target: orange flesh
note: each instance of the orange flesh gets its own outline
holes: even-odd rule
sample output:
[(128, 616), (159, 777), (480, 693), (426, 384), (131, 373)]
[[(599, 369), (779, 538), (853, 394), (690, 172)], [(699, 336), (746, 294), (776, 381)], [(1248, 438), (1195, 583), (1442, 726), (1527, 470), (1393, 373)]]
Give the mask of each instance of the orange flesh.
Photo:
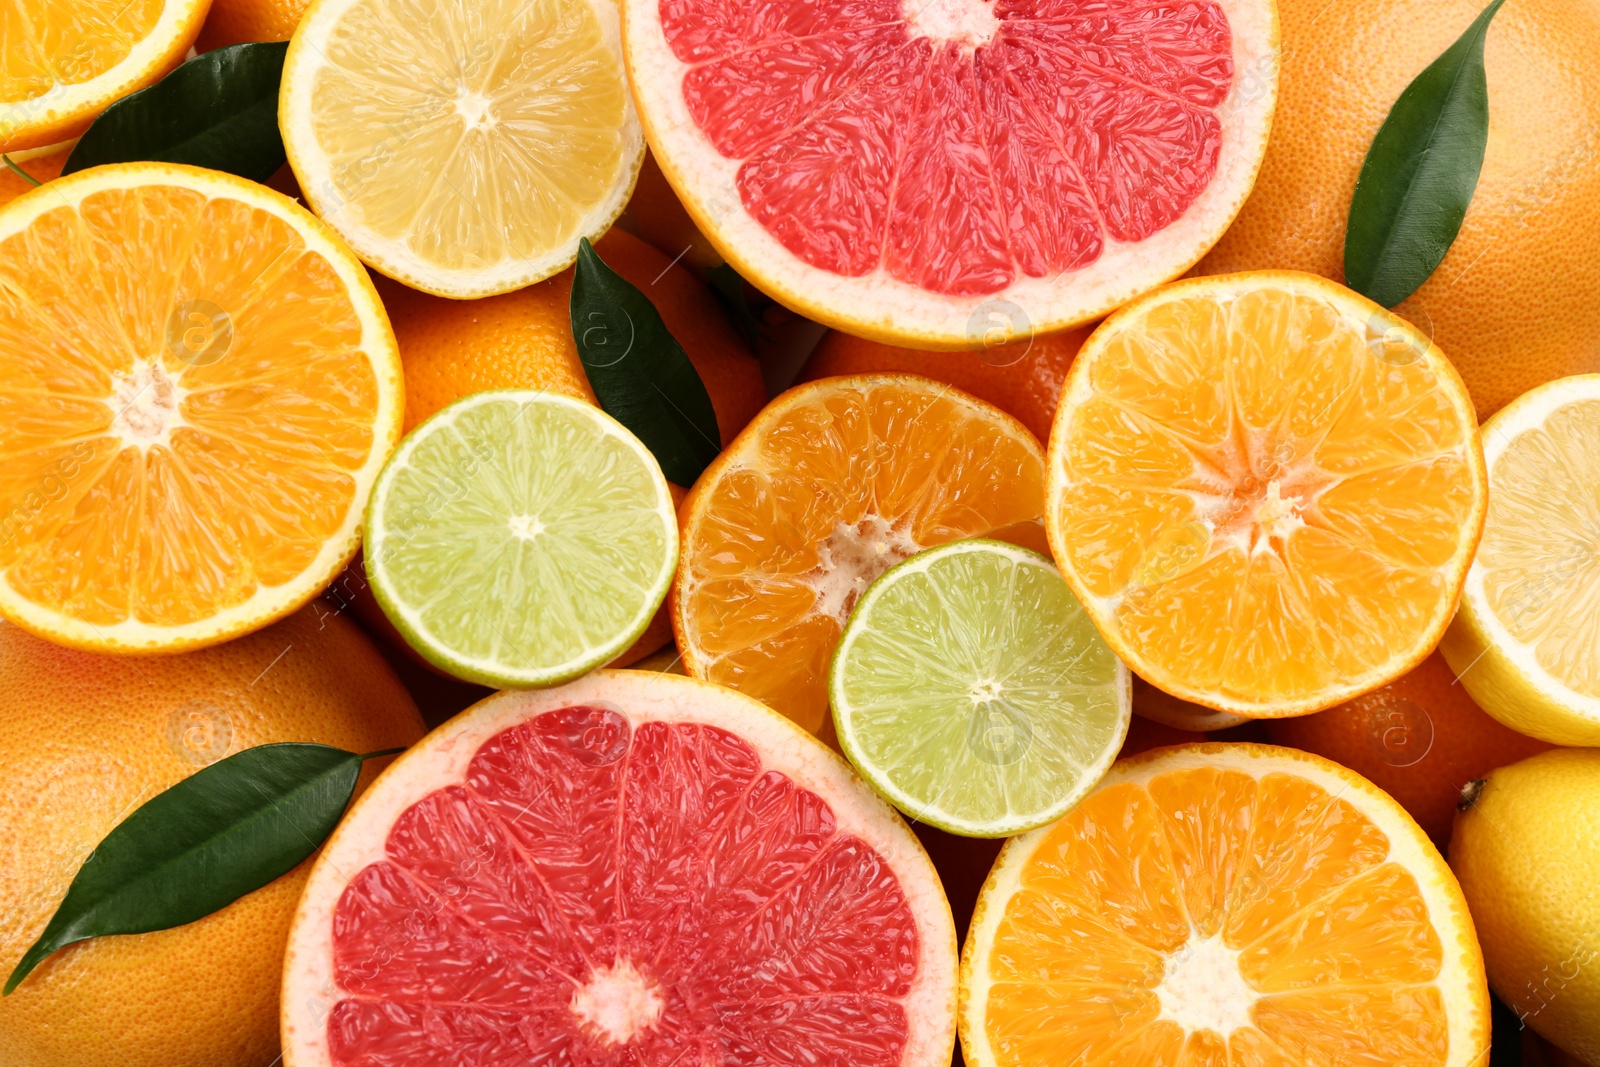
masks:
[(77, 85), (103, 74), (127, 58), (133, 48), (151, 32), (159, 21), (164, 5), (162, 0), (0, 0), (0, 38), (6, 46), (0, 50), (0, 102), (11, 103), (39, 98), (58, 85)]
[(1314, 710), (1347, 683), (1379, 684), (1427, 652), (1418, 646), (1449, 614), (1481, 523), (1484, 491), (1472, 416), (1459, 383), (1410, 328), (1377, 309), (1365, 324), (1363, 307), (1309, 289), (1223, 282), (1214, 288), (1165, 301), (1107, 325), (1112, 332), (1075, 371), (1052, 444), (1063, 485), (1052, 518), (1064, 563), (1119, 654), (1164, 689), (1203, 703), (1249, 714)]
[[(1448, 1051), (1447, 1015), (1438, 986), (1444, 950), (1416, 881), (1407, 869), (1390, 860), (1387, 835), (1354, 807), (1304, 778), (1195, 768), (1158, 775), (1144, 785), (1124, 783), (1097, 791), (1052, 829), (1020, 870), (1020, 888), (1007, 903), (988, 957), (992, 982), (984, 1024), (998, 1067), (1029, 1067), (1042, 1063), (1266, 1067), (1327, 1063), (1366, 1067), (1444, 1065)], [(1200, 1026), (1218, 1013), (1195, 992), (1238, 988), (1232, 1029)], [(1223, 966), (1184, 988), (1183, 960), (1221, 945)]]
[(89, 194), (78, 207), (52, 209), (0, 244), (0, 517), (0, 570), (15, 593), (39, 605), (98, 626), (132, 620), (167, 627), (202, 620), (300, 574), (344, 524), (357, 491), (354, 478), (373, 449), (380, 388), (361, 346), (362, 324), (335, 269), (280, 218), (242, 202), (166, 185)]
[(725, 465), (708, 472), (687, 507), (677, 600), (678, 624), (691, 674), (740, 689), (816, 732), (827, 715), (826, 671), (844, 621), (862, 591), (884, 570), (922, 549), (964, 537), (992, 535), (1042, 550), (1043, 457), (1032, 435), (994, 408), (936, 383), (903, 375), (829, 379), (799, 388), (767, 409), (727, 451)]

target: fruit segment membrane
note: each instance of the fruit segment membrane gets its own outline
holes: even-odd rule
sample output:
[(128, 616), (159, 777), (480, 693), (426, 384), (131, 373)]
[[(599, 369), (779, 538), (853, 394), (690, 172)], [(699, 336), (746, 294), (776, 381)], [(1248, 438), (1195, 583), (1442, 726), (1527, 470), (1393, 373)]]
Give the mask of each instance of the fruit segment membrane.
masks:
[(1439, 985), (1445, 951), (1415, 877), (1391, 858), (1388, 836), (1355, 807), (1306, 779), (1276, 772), (1260, 776), (1208, 768), (1172, 772), (1099, 790), (1052, 828), (1020, 870), (1021, 886), (1005, 905), (988, 959), (991, 980), (984, 1026), (999, 1067), (1034, 1067), (1040, 1063), (1177, 1064), (1192, 1067), (1290, 1067), (1326, 1063), (1379, 1067), (1444, 1065), (1448, 1054), (1448, 1019)]
[(1050, 507), (1063, 562), (1114, 648), (1165, 691), (1229, 710), (1282, 714), (1324, 707), (1414, 655), (1447, 618), (1480, 527), (1484, 491), (1473, 414), (1447, 364), (1399, 319), (1306, 282), (1267, 283), (1242, 279), (1161, 299), (1109, 323), (1088, 362), (1075, 371), (1051, 443), (1060, 481)]
[(1109, 242), (1142, 242), (1180, 218), (1213, 179), (1223, 139), (1217, 112), (1233, 83), (1232, 37), (1226, 15), (1214, 0), (868, 0), (659, 0), (662, 27), (671, 50), (688, 67), (681, 86), (692, 118), (722, 156), (741, 161), (735, 182), (743, 207), (784, 246), (810, 265), (849, 277), (883, 270), (895, 279), (932, 292), (961, 296), (998, 293), (1022, 276), (1046, 278), (1093, 264)]
[(344, 525), (357, 494), (356, 475), (371, 458), (380, 388), (362, 345), (362, 325), (335, 268), (284, 221), (246, 203), (175, 187), (151, 185), (89, 194), (78, 206), (51, 209), (0, 244), (0, 511), (0, 568), (13, 591), (25, 599), (98, 626), (133, 621), (175, 626), (211, 616), (300, 575)]
[(904, 1006), (920, 959), (917, 925), (898, 880), (881, 857), (861, 839), (838, 831), (830, 805), (779, 772), (767, 770), (745, 740), (703, 724), (650, 722), (635, 728), (615, 710), (577, 705), (549, 712), (487, 739), (472, 758), (463, 784), (438, 790), (409, 808), (389, 831), (385, 859), (362, 870), (342, 893), (332, 921), (337, 1002), (326, 1022), (331, 1061), (340, 1067), (510, 1067), (532, 1063), (660, 1065), (806, 1063), (821, 1067), (892, 1067), (900, 1062), (909, 1030)]
[(0, 104), (34, 100), (60, 85), (82, 84), (120, 64), (158, 24), (164, 5), (160, 0), (18, 0), (5, 0), (0, 9)]

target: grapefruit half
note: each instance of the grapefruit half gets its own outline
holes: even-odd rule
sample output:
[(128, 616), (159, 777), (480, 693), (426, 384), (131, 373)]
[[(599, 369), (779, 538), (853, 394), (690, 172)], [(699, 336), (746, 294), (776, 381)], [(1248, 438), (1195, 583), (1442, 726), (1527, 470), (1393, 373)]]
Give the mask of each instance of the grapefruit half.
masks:
[(748, 696), (684, 677), (633, 671), (600, 671), (558, 689), (497, 694), (452, 720), (396, 761), (353, 808), (315, 865), (292, 929), (284, 979), (283, 1036), (286, 1067), (496, 1067), (516, 1064), (621, 1065), (806, 1063), (815, 1067), (946, 1067), (953, 1050), (957, 961), (952, 916), (931, 862), (906, 826), (819, 742)]
[(702, 230), (743, 275), (798, 312), (861, 336), (920, 348), (963, 349), (1088, 322), (1189, 268), (1218, 239), (1244, 203), (1262, 160), (1277, 90), (1277, 15), (1273, 0), (805, 0), (624, 0), (624, 50), (646, 136), (663, 171)]

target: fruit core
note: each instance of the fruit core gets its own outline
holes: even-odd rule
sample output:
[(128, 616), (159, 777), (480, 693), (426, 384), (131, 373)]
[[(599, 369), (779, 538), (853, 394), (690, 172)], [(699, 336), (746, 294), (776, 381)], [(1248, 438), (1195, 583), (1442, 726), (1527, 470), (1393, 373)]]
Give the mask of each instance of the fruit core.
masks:
[(127, 444), (142, 448), (170, 444), (171, 431), (184, 422), (178, 409), (185, 392), (157, 360), (137, 359), (129, 371), (115, 373), (112, 377), (112, 394), (105, 400), (113, 411), (112, 429)]
[(841, 521), (819, 547), (819, 564), (804, 580), (817, 595), (816, 611), (843, 623), (866, 588), (885, 571), (920, 551), (922, 547), (912, 540), (903, 524), (895, 524), (875, 514), (868, 514), (856, 523), (848, 524)]
[(658, 986), (639, 972), (630, 960), (623, 959), (611, 966), (596, 968), (587, 982), (575, 992), (570, 1006), (575, 1017), (605, 1045), (625, 1044), (656, 1023), (662, 1013), (664, 1002)]
[(1320, 471), (1313, 459), (1295, 460), (1295, 444), (1284, 442), (1269, 450), (1259, 442), (1229, 443), (1211, 454), (1196, 457), (1211, 470), (1206, 472), (1217, 487), (1214, 495), (1205, 500), (1201, 512), (1212, 525), (1214, 540), (1231, 542), (1247, 552), (1280, 550), (1287, 535), (1306, 524), (1305, 516), (1321, 493), (1338, 480)]
[(952, 41), (969, 49), (988, 43), (994, 36), (1000, 25), (993, 3), (988, 0), (902, 0), (902, 14), (912, 37), (928, 38), (937, 43)]
[(1226, 1038), (1236, 1029), (1252, 1025), (1251, 1010), (1259, 995), (1245, 980), (1238, 963), (1239, 953), (1226, 945), (1221, 935), (1206, 937), (1197, 935), (1167, 958), (1163, 979), (1156, 989), (1162, 1017), (1192, 1032), (1207, 1030)]

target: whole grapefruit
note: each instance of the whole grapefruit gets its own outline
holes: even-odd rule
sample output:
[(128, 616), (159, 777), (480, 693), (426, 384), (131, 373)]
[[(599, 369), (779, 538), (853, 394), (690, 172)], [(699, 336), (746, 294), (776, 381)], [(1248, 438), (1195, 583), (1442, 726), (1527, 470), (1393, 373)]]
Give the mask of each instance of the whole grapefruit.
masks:
[[(0, 805), (0, 968), (8, 974), (48, 922), (82, 863), (102, 838), (138, 805), (218, 759), (256, 745), (284, 741), (317, 742), (359, 752), (410, 745), (424, 733), (417, 708), (377, 651), (352, 622), (308, 607), (261, 631), (210, 649), (163, 657), (107, 656), (60, 648), (0, 622), (0, 775), (7, 784)], [(279, 978), (289, 925), (309, 869), (308, 863), (202, 920), (169, 930), (83, 941), (53, 954), (0, 1003), (0, 1062), (9, 1067), (267, 1067), (278, 1054)], [(374, 761), (363, 772), (365, 784), (385, 761)]]
[[(1600, 4), (1567, 0), (1516, 0), (1499, 11), (1488, 31), (1485, 53), (1490, 115), (1487, 148), (1478, 186), (1457, 238), (1435, 273), (1395, 311), (1429, 335), (1454, 362), (1483, 418), (1542, 381), (1600, 369), (1600, 224), (1600, 65)], [(1200, 275), (1269, 268), (1306, 270), (1341, 282), (1347, 215), (1356, 179), (1374, 135), (1403, 89), (1467, 28), (1483, 4), (1436, 0), (1277, 0), (1282, 34), (1280, 88), (1271, 141), (1253, 192), (1231, 228), (1194, 270)]]

